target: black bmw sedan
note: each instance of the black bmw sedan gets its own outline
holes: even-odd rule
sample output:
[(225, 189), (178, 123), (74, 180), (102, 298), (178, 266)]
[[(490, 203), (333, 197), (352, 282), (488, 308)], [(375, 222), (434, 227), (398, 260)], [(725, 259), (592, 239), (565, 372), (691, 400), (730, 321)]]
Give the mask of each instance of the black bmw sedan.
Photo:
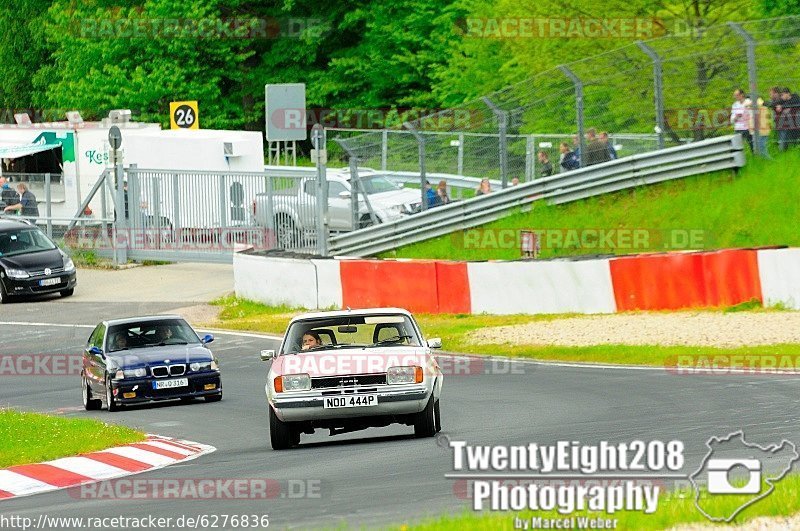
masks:
[(7, 218), (0, 218), (0, 304), (7, 302), (10, 297), (59, 293), (65, 297), (72, 295), (77, 282), (75, 267), (71, 259), (52, 242), (40, 229), (26, 222)]
[(217, 360), (207, 346), (214, 338), (209, 334), (201, 338), (183, 318), (175, 315), (160, 315), (104, 321), (96, 326), (89, 339), (83, 354), (81, 381), (84, 407), (88, 410), (100, 409), (104, 405), (113, 412), (123, 405), (173, 399), (188, 401), (201, 397), (210, 402), (222, 400), (221, 376)]

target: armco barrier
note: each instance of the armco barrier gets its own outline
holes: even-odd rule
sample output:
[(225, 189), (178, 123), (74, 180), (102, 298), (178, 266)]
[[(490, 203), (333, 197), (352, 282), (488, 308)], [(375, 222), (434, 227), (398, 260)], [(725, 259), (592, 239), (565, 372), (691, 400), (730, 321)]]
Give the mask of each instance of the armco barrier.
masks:
[(645, 310), (673, 310), (685, 308), (727, 306), (755, 299), (762, 300), (755, 250), (725, 250), (711, 253), (676, 253), (613, 258), (610, 264), (614, 295), (618, 311)]
[(795, 310), (800, 310), (800, 249), (790, 248), (788, 249), (773, 249), (757, 251), (758, 269), (763, 296), (764, 304), (769, 306), (779, 304)]
[(616, 310), (608, 259), (579, 261), (501, 262), (468, 263), (468, 270), (473, 313), (509, 314), (522, 313), (548, 314), (553, 313), (612, 313)]
[(296, 259), (240, 254), (233, 257), (236, 295), (269, 304), (311, 308), (400, 306), (419, 313), (480, 313), (503, 314), (526, 313), (608, 313), (637, 310), (672, 310), (707, 307), (725, 307), (753, 300), (763, 301), (767, 305), (781, 304), (800, 310), (800, 249), (745, 250), (676, 253), (582, 260), (495, 262), (466, 262), (340, 259)]

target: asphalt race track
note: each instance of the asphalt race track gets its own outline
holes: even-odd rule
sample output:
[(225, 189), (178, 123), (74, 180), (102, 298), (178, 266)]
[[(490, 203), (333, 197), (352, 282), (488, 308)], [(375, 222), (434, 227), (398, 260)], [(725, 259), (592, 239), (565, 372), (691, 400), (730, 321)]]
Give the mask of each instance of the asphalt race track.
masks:
[[(258, 360), (259, 350), (276, 346), (275, 339), (219, 334), (212, 347), (222, 361), (224, 400), (218, 403), (166, 404), (129, 408), (115, 414), (82, 411), (78, 375), (1, 376), (0, 405), (122, 423), (153, 433), (188, 439), (216, 446), (218, 451), (200, 459), (133, 477), (186, 479), (267, 478), (279, 482), (282, 491), (272, 499), (134, 500), (81, 499), (63, 491), (0, 502), (2, 513), (37, 518), (42, 513), (52, 516), (171, 516), (213, 514), (269, 514), (270, 527), (333, 527), (345, 521), (352, 525), (378, 525), (406, 522), (451, 511), (460, 512), (468, 503), (445, 473), (452, 472), (452, 452), (432, 439), (413, 439), (410, 426), (375, 429), (334, 437), (321, 432), (303, 438), (299, 449), (277, 452), (270, 449), (264, 383), (267, 366)], [(446, 379), (442, 404), (443, 435), (472, 444), (552, 444), (559, 440), (628, 442), (634, 439), (680, 439), (686, 443), (686, 473), (694, 472), (705, 452), (704, 442), (711, 436), (743, 429), (749, 441), (765, 445), (787, 439), (800, 442), (800, 376), (678, 376), (662, 370), (627, 370), (522, 364), (494, 366), (498, 374), (453, 375)], [(91, 328), (49, 325), (44, 322), (94, 326), (101, 318), (164, 311), (185, 305), (181, 303), (85, 303), (54, 299), (46, 302), (20, 302), (3, 306), (0, 321), (41, 323), (34, 326), (0, 324), (0, 354), (80, 353)], [(303, 496), (299, 484), (319, 486), (319, 496)]]

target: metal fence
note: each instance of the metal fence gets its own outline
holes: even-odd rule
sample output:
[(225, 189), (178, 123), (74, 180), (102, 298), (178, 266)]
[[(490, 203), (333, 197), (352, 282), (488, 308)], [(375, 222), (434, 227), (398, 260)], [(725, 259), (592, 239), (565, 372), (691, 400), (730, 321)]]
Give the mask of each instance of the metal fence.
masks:
[[(730, 118), (734, 90), (741, 87), (751, 102), (747, 118), (755, 152), (762, 155), (800, 143), (800, 99), (791, 91), (782, 103), (780, 95), (770, 91), (770, 87), (797, 87), (800, 74), (788, 65), (800, 63), (800, 16), (722, 24), (706, 27), (687, 27), (680, 34), (632, 43), (626, 46), (548, 69), (483, 97), (404, 124), (405, 131), (336, 132), (347, 151), (354, 153), (360, 164), (387, 169), (434, 171), (500, 179), (505, 183), (518, 176), (523, 182), (539, 177), (539, 157), (547, 157), (557, 173), (559, 169), (559, 142), (567, 141), (567, 149), (578, 154), (583, 167), (604, 158), (604, 146), (619, 146), (619, 157), (733, 133)], [(606, 145), (598, 136), (607, 131), (611, 139)], [(420, 165), (420, 151), (425, 155)]]
[(331, 254), (363, 256), (384, 252), (395, 248), (490, 222), (526, 207), (535, 201), (546, 201), (551, 204), (560, 204), (616, 191), (714, 171), (742, 167), (745, 162), (742, 137), (736, 135), (714, 138), (664, 150), (636, 155), (515, 186), (473, 199), (435, 208), (399, 221), (383, 224), (330, 238)]

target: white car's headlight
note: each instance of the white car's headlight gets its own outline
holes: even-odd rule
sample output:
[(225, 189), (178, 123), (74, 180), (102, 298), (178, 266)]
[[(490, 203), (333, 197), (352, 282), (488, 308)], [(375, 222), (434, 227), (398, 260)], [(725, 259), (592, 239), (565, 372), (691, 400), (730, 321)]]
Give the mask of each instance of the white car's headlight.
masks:
[(141, 378), (146, 376), (146, 368), (138, 368), (134, 369), (130, 369), (122, 371), (117, 372), (123, 372), (123, 376), (126, 378)]
[(71, 272), (75, 270), (75, 267), (74, 263), (71, 258), (65, 256), (64, 259), (64, 272)]
[(27, 271), (19, 269), (12, 269), (8, 268), (10, 269), (6, 269), (6, 274), (9, 278), (20, 279), (25, 279), (31, 277)]
[(301, 374), (295, 374), (280, 376), (275, 378), (274, 383), (276, 392), (295, 391), (309, 390), (311, 387), (311, 380), (308, 374), (303, 373)]
[(396, 384), (419, 383), (423, 381), (423, 372), (421, 366), (397, 366), (393, 367), (390, 367), (387, 372), (387, 384)]
[(207, 362), (195, 362), (190, 364), (190, 370), (194, 372), (201, 371), (212, 370), (216, 370), (218, 369), (217, 365), (215, 361), (209, 361)]

